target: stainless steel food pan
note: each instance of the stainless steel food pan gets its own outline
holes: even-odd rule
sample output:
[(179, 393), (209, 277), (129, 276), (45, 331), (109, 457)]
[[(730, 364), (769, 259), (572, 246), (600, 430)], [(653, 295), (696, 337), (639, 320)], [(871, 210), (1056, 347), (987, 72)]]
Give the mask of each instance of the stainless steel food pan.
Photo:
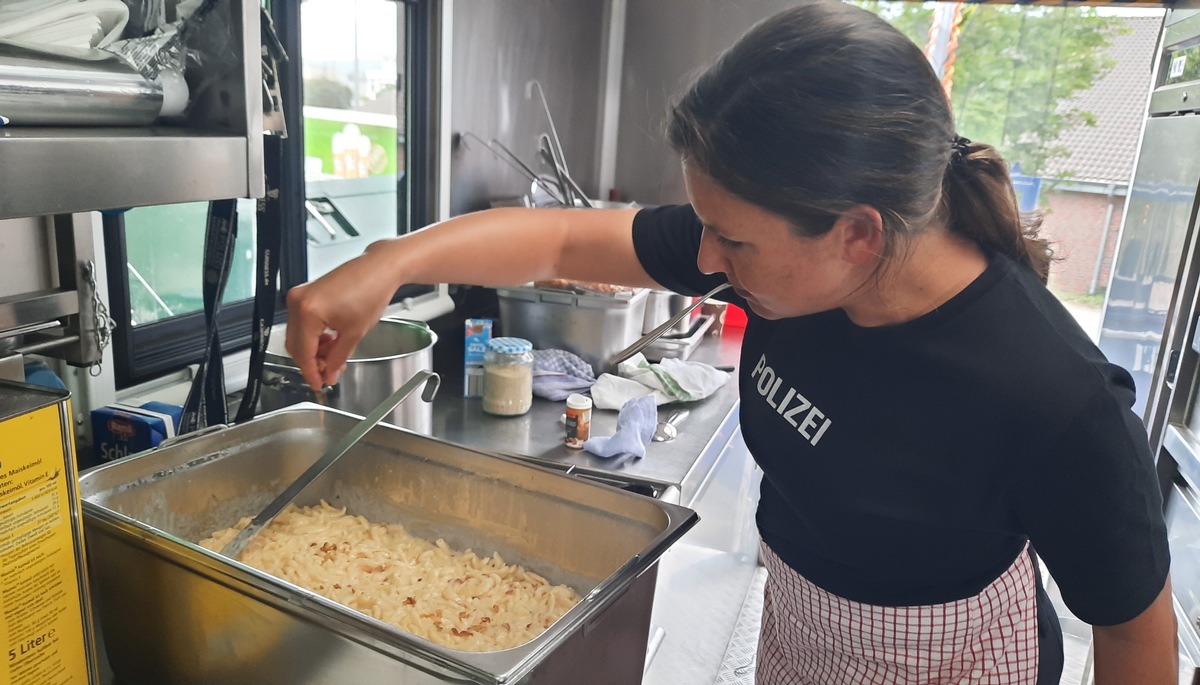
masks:
[(641, 334), (649, 289), (637, 289), (632, 292), (612, 295), (575, 293), (534, 287), (496, 288), (504, 335), (527, 338), (539, 349), (564, 349), (574, 353), (592, 365), (597, 374), (613, 370), (608, 362), (615, 354), (635, 341)]
[(461, 652), (429, 642), (197, 546), (194, 542), (259, 510), (354, 424), (353, 415), (304, 404), (86, 471), (81, 477), (86, 543), (107, 656), (121, 685), (240, 683), (306, 685), (465, 683), (640, 683), (658, 557), (698, 520), (691, 510), (381, 424), (300, 495), (297, 504), (316, 504), (321, 498), (378, 522), (399, 521), (415, 534), (481, 552), (498, 551), (506, 559), (576, 588), (585, 598), (539, 637), (517, 648), (487, 653)]

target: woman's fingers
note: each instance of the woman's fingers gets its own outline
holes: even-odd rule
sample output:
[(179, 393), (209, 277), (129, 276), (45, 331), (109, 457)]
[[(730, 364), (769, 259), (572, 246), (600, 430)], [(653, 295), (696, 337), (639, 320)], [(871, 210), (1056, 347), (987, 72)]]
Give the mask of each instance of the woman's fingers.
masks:
[(325, 385), (335, 385), (338, 381), (345, 368), (345, 364), (337, 366), (330, 363), (329, 358), (333, 349), (333, 345), (337, 338), (335, 333), (328, 331), (322, 333), (318, 341), (316, 356), (318, 372), (321, 376), (321, 382)]
[(287, 349), (307, 382), (316, 389), (336, 383), (356, 345), (377, 322), (391, 299), (396, 287), (387, 277), (386, 263), (379, 262), (385, 258), (365, 253), (312, 282), (294, 287), (288, 294)]
[(316, 390), (324, 385), (328, 363), (318, 361), (323, 358), (318, 351), (321, 338), (328, 327), (327, 323), (306, 296), (307, 285), (299, 285), (288, 292), (288, 324), (286, 330), (286, 349), (307, 383)]
[(321, 304), (321, 293), (307, 284), (292, 289), (288, 296), (289, 313), (286, 343), (287, 349), (307, 383), (315, 389), (337, 383), (356, 345), (377, 321), (380, 314), (366, 314), (351, 310), (335, 301), (327, 305)]
[(317, 358), (322, 374), (322, 382), (328, 385), (333, 385), (337, 384), (355, 347), (367, 331), (361, 331), (353, 333), (339, 333), (335, 336), (324, 334), (318, 344)]

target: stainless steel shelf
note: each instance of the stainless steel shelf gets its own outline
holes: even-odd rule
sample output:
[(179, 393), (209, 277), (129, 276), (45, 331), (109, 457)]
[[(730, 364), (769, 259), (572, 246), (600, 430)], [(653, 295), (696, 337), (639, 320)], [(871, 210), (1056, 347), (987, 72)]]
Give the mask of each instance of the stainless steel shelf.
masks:
[(73, 290), (58, 288), (8, 297), (0, 298), (0, 331), (16, 334), (28, 332), (24, 330), (13, 330), (36, 327), (30, 325), (79, 313), (80, 307), (77, 293)]
[(244, 197), (261, 197), (265, 191), (262, 160), (263, 107), (260, 26), (260, 3), (249, 0), (222, 1), (190, 36), (187, 47), (203, 57), (188, 69), (187, 80), (193, 91), (185, 120), (178, 126), (132, 127), (32, 127), (8, 126), (0, 128), (0, 219), (78, 213), (87, 211)]
[[(261, 137), (223, 135), (192, 129), (170, 128), (127, 129), (70, 129), (4, 127), (0, 133), (0, 219), (172, 203), (262, 195)], [(251, 175), (251, 159), (259, 171)]]

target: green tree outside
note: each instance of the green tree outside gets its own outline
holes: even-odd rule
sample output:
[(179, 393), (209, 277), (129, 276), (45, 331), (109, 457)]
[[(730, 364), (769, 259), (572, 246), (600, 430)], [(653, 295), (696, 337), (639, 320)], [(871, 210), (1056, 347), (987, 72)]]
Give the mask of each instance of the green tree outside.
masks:
[[(1024, 174), (1040, 175), (1049, 160), (1065, 156), (1066, 150), (1053, 144), (1062, 132), (1080, 124), (1095, 125), (1093, 114), (1069, 105), (1070, 97), (1089, 88), (1115, 64), (1106, 51), (1114, 37), (1128, 31), (1117, 17), (1099, 15), (1095, 8), (969, 4), (964, 7), (950, 97), (960, 135), (994, 145), (1009, 163), (1020, 163)], [(933, 20), (935, 3), (885, 2), (878, 0), (851, 0), (855, 4), (881, 16), (924, 49)]]
[(304, 104), (335, 109), (351, 109), (353, 94), (349, 86), (339, 81), (325, 77), (305, 79), (303, 88), (304, 98)]

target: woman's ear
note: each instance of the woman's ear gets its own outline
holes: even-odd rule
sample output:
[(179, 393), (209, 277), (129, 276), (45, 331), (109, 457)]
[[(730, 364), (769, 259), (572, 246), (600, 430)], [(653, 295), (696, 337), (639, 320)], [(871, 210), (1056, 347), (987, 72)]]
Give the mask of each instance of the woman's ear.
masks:
[(843, 258), (853, 264), (862, 264), (879, 257), (882, 251), (884, 240), (881, 214), (874, 208), (868, 205), (858, 205), (842, 213), (835, 222), (832, 230), (839, 236)]

